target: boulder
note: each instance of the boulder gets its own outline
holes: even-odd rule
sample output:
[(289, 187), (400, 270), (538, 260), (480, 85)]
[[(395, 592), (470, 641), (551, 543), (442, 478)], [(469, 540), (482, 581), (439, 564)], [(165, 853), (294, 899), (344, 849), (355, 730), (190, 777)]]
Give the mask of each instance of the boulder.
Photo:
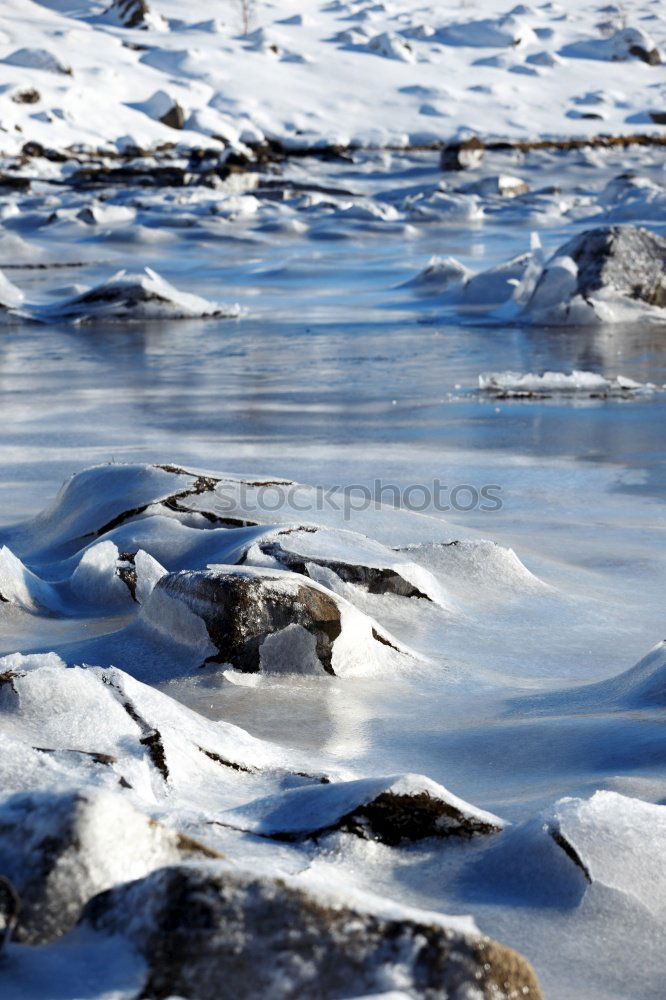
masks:
[(259, 567), (212, 566), (205, 572), (184, 571), (161, 577), (140, 613), (140, 625), (156, 630), (167, 642), (183, 643), (200, 649), (206, 663), (220, 663), (246, 673), (268, 672), (342, 675), (378, 672), (384, 666), (404, 657), (406, 651), (382, 628), (344, 599), (319, 584), (291, 572)]
[(239, 871), (220, 864), (206, 866), (173, 866), (95, 897), (86, 907), (83, 920), (100, 933), (125, 936), (143, 954), (149, 969), (140, 995), (148, 1000), (172, 996), (202, 1000), (219, 1000), (221, 983), (225, 994), (251, 1000), (321, 1000), (380, 993), (398, 986), (408, 994), (438, 1000), (472, 995), (480, 1000), (539, 1000), (541, 993), (533, 969), (522, 956), (481, 935), (465, 918), (451, 918), (386, 904), (348, 888), (343, 896), (333, 887), (317, 885), (315, 893), (299, 876), (272, 877)]
[(643, 228), (613, 225), (585, 231), (564, 244), (546, 264), (525, 307), (525, 314), (536, 322), (541, 321), (555, 323), (613, 321), (638, 317), (651, 309), (666, 307), (666, 239)]
[(153, 12), (147, 0), (114, 0), (103, 14), (104, 18), (120, 26), (127, 28), (143, 30), (151, 29), (160, 31), (167, 30), (168, 24), (160, 15)]
[(128, 878), (139, 878), (156, 868), (193, 856), (210, 857), (214, 852), (162, 826), (136, 810), (123, 795), (101, 791), (88, 790), (57, 795), (47, 792), (14, 795), (0, 806), (0, 869), (10, 881), (21, 902), (13, 937), (18, 941), (34, 945), (54, 940), (74, 926), (84, 905), (92, 896)]
[(471, 138), (445, 145), (440, 154), (440, 166), (443, 171), (456, 171), (477, 168), (483, 160), (485, 152), (485, 148), (482, 141), (476, 137)]

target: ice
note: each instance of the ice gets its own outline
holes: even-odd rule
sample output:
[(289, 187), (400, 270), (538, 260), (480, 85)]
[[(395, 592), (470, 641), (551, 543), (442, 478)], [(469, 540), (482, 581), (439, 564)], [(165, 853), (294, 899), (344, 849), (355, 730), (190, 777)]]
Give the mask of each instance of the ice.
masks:
[(577, 394), (597, 397), (637, 395), (654, 392), (664, 388), (651, 383), (641, 383), (621, 375), (608, 379), (597, 373), (587, 371), (575, 370), (569, 373), (548, 371), (543, 373), (528, 373), (508, 372), (483, 374), (479, 376), (479, 388), (484, 392), (492, 393), (501, 398), (542, 398), (560, 394)]

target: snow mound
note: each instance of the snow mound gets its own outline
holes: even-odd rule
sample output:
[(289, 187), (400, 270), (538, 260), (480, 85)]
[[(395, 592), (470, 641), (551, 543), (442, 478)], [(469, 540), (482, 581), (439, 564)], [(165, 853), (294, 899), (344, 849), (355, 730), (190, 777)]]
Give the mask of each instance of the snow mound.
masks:
[[(345, 886), (344, 894), (334, 883), (305, 875), (276, 877), (249, 872), (218, 862), (205, 867), (192, 865), (167, 868), (95, 898), (86, 908), (83, 920), (100, 933), (127, 936), (148, 962), (147, 981), (164, 996), (195, 996), (200, 1000), (219, 1000), (219, 984), (224, 982), (233, 994), (252, 1000), (268, 997), (284, 1000), (296, 996), (309, 1000), (322, 996), (322, 983), (326, 983), (326, 997), (346, 997), (382, 993), (394, 986), (439, 1000), (456, 995), (501, 1000), (523, 995), (538, 1000), (541, 994), (534, 974), (525, 959), (489, 939), (478, 937), (474, 925), (464, 918), (453, 918), (388, 904)], [(314, 946), (316, 961), (309, 960)]]
[(211, 302), (197, 295), (181, 292), (151, 269), (147, 267), (143, 274), (129, 274), (122, 269), (105, 282), (80, 295), (61, 303), (34, 309), (34, 315), (44, 321), (62, 320), (79, 323), (95, 320), (165, 320), (199, 318), (236, 318), (241, 312), (238, 306), (225, 306)]
[(51, 73), (66, 75), (72, 75), (72, 69), (49, 50), (40, 48), (21, 48), (8, 55), (2, 61), (9, 65), (38, 70)]
[(501, 546), (489, 540), (456, 540), (448, 543), (425, 543), (404, 547), (400, 550), (428, 568), (450, 590), (476, 600), (484, 595), (499, 597), (503, 595), (527, 593), (545, 590), (548, 586), (527, 569), (512, 549)]
[(463, 284), (469, 278), (471, 271), (453, 257), (445, 257), (433, 256), (428, 262), (427, 266), (417, 275), (405, 283), (403, 287), (411, 287), (418, 295), (427, 296), (439, 295)]
[(108, 464), (89, 468), (75, 474), (63, 485), (54, 501), (36, 517), (5, 532), (3, 541), (22, 558), (30, 556), (52, 562), (59, 556), (72, 554), (95, 538), (108, 532), (119, 525), (133, 520), (153, 506), (202, 489), (204, 484), (196, 474), (154, 466), (124, 464)]
[(367, 50), (389, 59), (399, 60), (403, 62), (412, 63), (416, 61), (414, 53), (410, 44), (391, 32), (385, 32), (370, 39), (367, 43)]
[(526, 46), (533, 43), (537, 43), (538, 39), (531, 27), (520, 18), (511, 13), (498, 17), (447, 25), (438, 35), (438, 40), (451, 45), (487, 48)]
[(571, 373), (548, 371), (541, 374), (512, 372), (492, 373), (479, 375), (479, 389), (500, 399), (513, 398), (538, 399), (561, 395), (589, 396), (595, 398), (619, 397), (624, 398), (642, 394), (650, 394), (663, 388), (652, 383), (641, 383), (621, 375), (607, 378), (597, 373), (574, 369)]
[(422, 776), (409, 774), (384, 778), (373, 778), (300, 788), (249, 803), (225, 814), (222, 821), (258, 835), (287, 840), (298, 840), (338, 830), (390, 845), (432, 837), (466, 837), (497, 832), (504, 826), (502, 820), (457, 798), (440, 785)]
[(590, 799), (564, 798), (555, 805), (550, 823), (551, 834), (573, 862), (580, 867), (590, 883), (599, 883), (638, 901), (657, 917), (663, 918), (666, 911), (666, 869), (663, 863), (662, 845), (666, 834), (666, 806), (649, 803), (610, 791), (597, 791)]
[(337, 676), (370, 675), (398, 665), (407, 658), (407, 651), (383, 629), (346, 600), (317, 583), (292, 572), (259, 567), (211, 566), (207, 571), (170, 574), (158, 581), (139, 616), (140, 625), (153, 630), (165, 641), (189, 645), (207, 664), (217, 663), (248, 673), (267, 672), (271, 673), (328, 674)]

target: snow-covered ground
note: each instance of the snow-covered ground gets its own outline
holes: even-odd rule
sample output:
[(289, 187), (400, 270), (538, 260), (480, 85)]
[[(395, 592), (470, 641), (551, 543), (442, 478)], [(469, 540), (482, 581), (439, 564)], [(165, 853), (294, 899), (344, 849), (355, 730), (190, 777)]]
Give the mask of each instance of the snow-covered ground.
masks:
[[(511, 138), (663, 132), (666, 97), (661, 59), (666, 45), (666, 23), (661, 2), (606, 4), (601, 2), (521, 4), (513, 7), (498, 0), (449, 4), (359, 0), (255, 2), (247, 35), (235, 0), (189, 0), (150, 0), (151, 14), (134, 28), (125, 28), (107, 0), (4, 0), (0, 14), (0, 149), (17, 153), (27, 140), (58, 149), (72, 145), (116, 149), (174, 143), (217, 146), (277, 139), (292, 147), (318, 144), (380, 146), (432, 142), (453, 137), (460, 131)], [(182, 126), (182, 132), (159, 122), (176, 104), (183, 110), (171, 122)]]
[[(254, 4), (249, 34), (243, 35), (238, 3), (107, 2), (6, 0), (0, 10), (0, 990), (1, 1000), (130, 1000), (138, 996), (218, 1000), (221, 981), (248, 998), (444, 997), (467, 1000), (538, 995), (526, 955), (548, 1000), (662, 1000), (666, 787), (664, 772), (663, 514), (666, 399), (666, 187), (661, 147), (490, 149), (470, 170), (441, 171), (438, 149), (405, 149), (471, 135), (519, 139), (662, 132), (666, 93), (661, 55), (666, 26), (661, 4), (503, 6), (491, 0), (457, 5), (353, 2)], [(288, 147), (358, 146), (283, 160), (268, 138)], [(5, 876), (24, 901), (20, 917)]]

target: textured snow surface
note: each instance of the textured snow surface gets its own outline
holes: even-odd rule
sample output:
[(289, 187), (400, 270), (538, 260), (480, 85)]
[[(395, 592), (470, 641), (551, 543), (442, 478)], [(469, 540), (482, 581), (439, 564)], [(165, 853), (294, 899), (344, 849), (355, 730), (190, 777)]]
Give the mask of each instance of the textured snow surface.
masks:
[[(277, 138), (291, 146), (326, 144), (394, 145), (453, 137), (461, 130), (523, 138), (546, 133), (561, 135), (633, 132), (652, 110), (663, 110), (650, 88), (659, 86), (661, 53), (666, 35), (658, 10), (630, 3), (620, 8), (587, 2), (573, 9), (553, 4), (514, 7), (492, 0), (468, 9), (427, 4), (417, 7), (402, 0), (384, 5), (357, 1), (254, 4), (249, 34), (243, 35), (239, 5), (223, 4), (214, 9), (199, 0), (183, 5), (173, 0), (155, 0), (132, 28), (132, 5), (93, 1), (35, 4), (27, 0), (6, 0), (0, 13), (0, 77), (4, 151), (15, 152), (29, 139), (57, 149), (74, 144), (108, 148), (153, 147), (167, 142), (219, 146)], [(169, 119), (168, 111), (178, 104), (181, 116)], [(21, 96), (30, 89), (38, 92), (29, 103)]]

